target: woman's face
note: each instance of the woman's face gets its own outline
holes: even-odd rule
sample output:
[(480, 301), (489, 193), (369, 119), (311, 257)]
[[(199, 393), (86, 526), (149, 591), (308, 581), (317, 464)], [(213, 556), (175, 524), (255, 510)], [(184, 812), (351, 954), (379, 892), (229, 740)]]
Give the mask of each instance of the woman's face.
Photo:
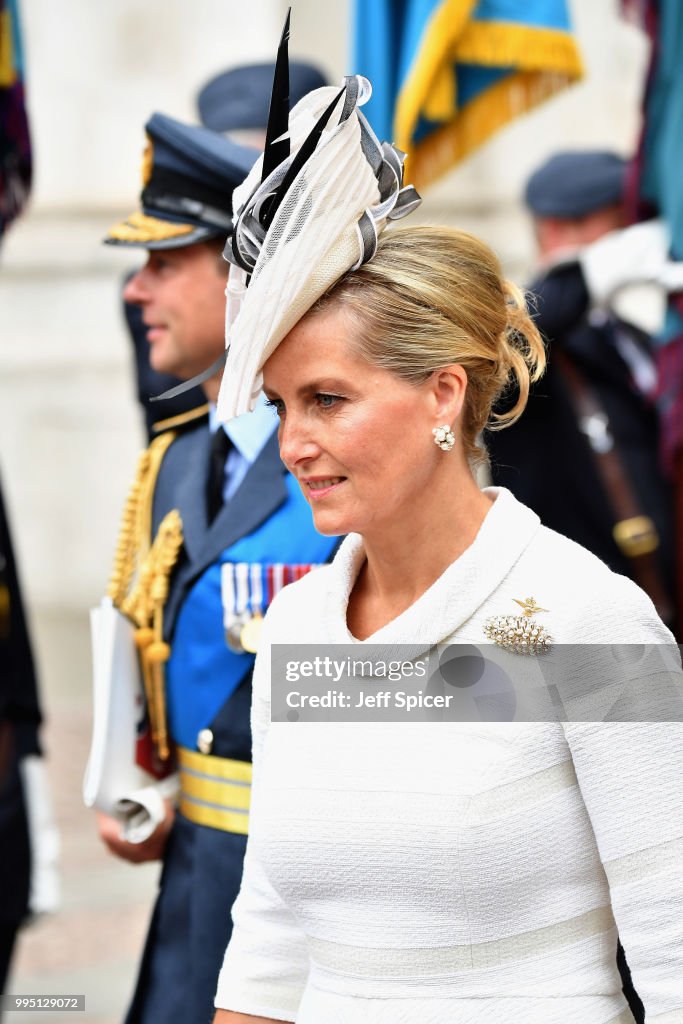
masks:
[(349, 346), (350, 323), (341, 312), (335, 310), (304, 319), (292, 330), (264, 366), (264, 391), (278, 412), (281, 458), (298, 481), (313, 510), (314, 524), (320, 533), (335, 536), (357, 531), (367, 537), (413, 513), (418, 502), (430, 501), (430, 488), (444, 468), (444, 460), (456, 454), (441, 452), (433, 442), (432, 428), (454, 420), (453, 396), (445, 393), (434, 374), (423, 385), (411, 385), (386, 370), (364, 360)]

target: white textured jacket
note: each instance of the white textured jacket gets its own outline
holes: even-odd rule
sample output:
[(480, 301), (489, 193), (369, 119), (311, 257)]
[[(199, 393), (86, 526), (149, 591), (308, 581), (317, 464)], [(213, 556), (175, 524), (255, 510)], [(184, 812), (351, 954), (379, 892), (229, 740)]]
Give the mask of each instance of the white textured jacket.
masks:
[[(683, 726), (677, 723), (270, 723), (270, 643), (357, 644), (346, 628), (346, 605), (364, 556), (361, 538), (350, 536), (333, 563), (281, 592), (268, 615), (254, 677), (254, 785), (251, 826), (242, 888), (233, 911), (235, 928), (219, 981), (216, 1006), (303, 1024), (601, 1024), (631, 1022), (614, 962), (618, 930), (650, 1024), (683, 1023)], [(631, 581), (615, 575), (585, 549), (541, 526), (537, 516), (501, 489), (472, 545), (415, 604), (364, 643), (485, 644), (484, 625), (489, 616), (519, 611), (512, 599), (532, 596), (548, 611), (541, 619), (557, 643), (672, 643), (647, 596)]]

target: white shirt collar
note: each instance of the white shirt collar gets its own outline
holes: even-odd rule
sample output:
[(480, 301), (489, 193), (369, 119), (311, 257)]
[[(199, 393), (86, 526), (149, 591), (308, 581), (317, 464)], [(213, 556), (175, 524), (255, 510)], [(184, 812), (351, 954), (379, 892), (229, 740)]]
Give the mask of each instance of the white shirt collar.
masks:
[(225, 431), (237, 451), (250, 463), (254, 462), (277, 427), (277, 419), (272, 409), (266, 403), (265, 397), (262, 393), (254, 410), (233, 419), (226, 424), (221, 424), (217, 421), (216, 412), (216, 406), (211, 402), (209, 406), (209, 426), (212, 433), (221, 428)]

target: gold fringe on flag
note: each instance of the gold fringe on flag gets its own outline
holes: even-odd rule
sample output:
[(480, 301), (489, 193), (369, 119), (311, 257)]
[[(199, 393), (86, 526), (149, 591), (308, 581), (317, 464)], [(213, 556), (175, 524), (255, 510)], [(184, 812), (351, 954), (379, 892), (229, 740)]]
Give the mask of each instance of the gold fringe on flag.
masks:
[[(407, 173), (418, 189), (424, 189), (509, 122), (530, 110), (583, 76), (583, 67), (574, 38), (564, 31), (515, 23), (471, 20), (477, 0), (445, 0), (434, 12), (423, 35), (417, 58), (398, 96), (394, 122), (396, 144), (408, 154)], [(509, 68), (510, 72), (460, 107), (455, 68), (457, 64), (504, 69)], [(417, 143), (412, 142), (414, 133), (421, 116), (443, 124)]]

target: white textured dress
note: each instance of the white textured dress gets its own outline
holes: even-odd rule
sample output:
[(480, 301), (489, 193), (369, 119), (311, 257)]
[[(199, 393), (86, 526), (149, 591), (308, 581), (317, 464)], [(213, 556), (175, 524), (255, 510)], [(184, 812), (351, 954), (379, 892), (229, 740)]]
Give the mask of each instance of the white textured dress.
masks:
[[(303, 1024), (596, 1024), (632, 1022), (615, 965), (617, 926), (650, 1024), (683, 1023), (683, 727), (678, 724), (434, 723), (270, 723), (270, 643), (352, 643), (345, 621), (348, 597), (365, 555), (359, 537), (346, 539), (333, 564), (282, 591), (269, 614), (254, 677), (254, 784), (251, 826), (242, 888), (233, 911), (235, 928), (218, 984), (216, 1006)], [(505, 491), (490, 491), (495, 500), (473, 544), (413, 606), (365, 642), (483, 643), (486, 618), (515, 609), (511, 599), (532, 595), (548, 612), (543, 619), (557, 643), (668, 643), (672, 640), (644, 593), (577, 545), (541, 526), (536, 516)]]

